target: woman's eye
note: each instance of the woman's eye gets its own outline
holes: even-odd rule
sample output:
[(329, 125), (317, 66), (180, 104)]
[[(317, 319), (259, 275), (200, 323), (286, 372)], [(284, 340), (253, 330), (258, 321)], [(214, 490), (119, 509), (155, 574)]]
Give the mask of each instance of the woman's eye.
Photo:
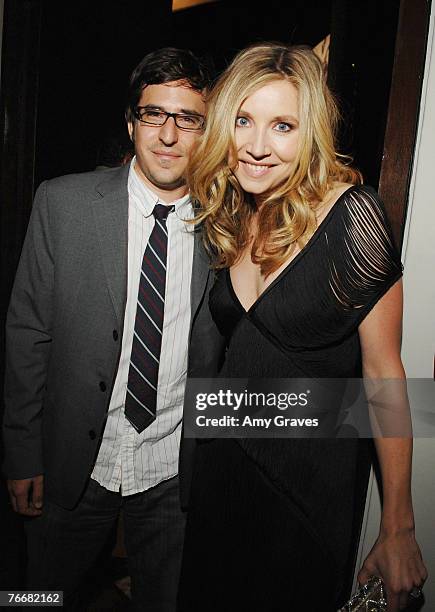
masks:
[(236, 117), (236, 127), (246, 127), (249, 125), (249, 121), (247, 117), (240, 116), (242, 117)]
[(292, 130), (292, 125), (283, 122), (279, 122), (275, 127), (274, 129), (277, 131), (282, 132), (288, 132)]

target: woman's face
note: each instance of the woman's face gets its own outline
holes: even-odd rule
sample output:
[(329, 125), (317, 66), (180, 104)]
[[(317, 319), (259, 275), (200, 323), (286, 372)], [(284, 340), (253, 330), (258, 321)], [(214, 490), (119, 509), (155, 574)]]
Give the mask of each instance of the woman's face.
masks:
[(296, 157), (298, 148), (299, 132), (298, 92), (292, 84), (285, 80), (276, 80), (262, 87), (245, 99), (241, 106), (236, 120), (235, 133), (235, 140), (237, 151), (237, 166), (234, 171), (241, 186), (245, 191), (256, 196), (266, 194), (285, 181), (289, 176), (291, 166)]

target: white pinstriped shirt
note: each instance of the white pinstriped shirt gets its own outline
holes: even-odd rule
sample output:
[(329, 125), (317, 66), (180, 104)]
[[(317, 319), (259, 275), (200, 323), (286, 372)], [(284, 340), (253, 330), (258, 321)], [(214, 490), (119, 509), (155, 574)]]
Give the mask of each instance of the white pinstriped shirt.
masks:
[(194, 241), (192, 225), (184, 223), (183, 219), (192, 218), (193, 212), (188, 195), (173, 202), (175, 209), (167, 218), (168, 240), (168, 250), (164, 318), (158, 381), (156, 420), (139, 435), (125, 417), (124, 408), (137, 302), (141, 266), (144, 252), (154, 224), (153, 209), (156, 203), (164, 204), (141, 180), (134, 169), (135, 158), (132, 159), (128, 179), (128, 266), (127, 297), (120, 360), (109, 405), (107, 421), (98, 455), (91, 477), (107, 489), (129, 495), (144, 491), (177, 474), (181, 431), (182, 409), (187, 370), (187, 351), (191, 312), (190, 291)]

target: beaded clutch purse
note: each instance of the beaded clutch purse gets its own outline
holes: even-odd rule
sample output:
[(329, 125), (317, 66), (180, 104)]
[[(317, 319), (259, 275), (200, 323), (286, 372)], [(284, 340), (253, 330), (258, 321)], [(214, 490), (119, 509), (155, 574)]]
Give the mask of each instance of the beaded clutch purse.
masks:
[(384, 592), (383, 581), (378, 577), (374, 576), (369, 579), (367, 583), (358, 589), (358, 590), (346, 604), (337, 612), (386, 612), (387, 603)]

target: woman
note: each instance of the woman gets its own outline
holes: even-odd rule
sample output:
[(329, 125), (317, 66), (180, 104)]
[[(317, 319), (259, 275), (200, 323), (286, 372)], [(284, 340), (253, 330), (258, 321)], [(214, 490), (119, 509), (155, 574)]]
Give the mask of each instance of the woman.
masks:
[[(381, 203), (373, 189), (360, 185), (360, 174), (346, 164), (333, 148), (337, 111), (324, 79), (321, 63), (310, 50), (265, 43), (243, 50), (220, 78), (210, 96), (207, 129), (191, 163), (190, 188), (201, 208), (198, 218), (217, 273), (209, 304), (215, 323), (228, 341), (222, 377), (284, 378), (405, 378), (399, 354), (402, 304), (401, 267)], [(243, 439), (207, 441), (197, 446), (179, 597), (180, 612), (307, 610), (311, 612), (336, 610), (348, 597), (369, 467), (366, 443), (353, 439)], [(376, 447), (381, 468), (384, 493), (382, 520), (378, 539), (358, 575), (362, 584), (372, 575), (381, 576), (386, 583), (390, 611), (403, 607), (411, 590), (422, 585), (427, 575), (415, 537), (410, 487), (411, 438), (377, 438)]]

